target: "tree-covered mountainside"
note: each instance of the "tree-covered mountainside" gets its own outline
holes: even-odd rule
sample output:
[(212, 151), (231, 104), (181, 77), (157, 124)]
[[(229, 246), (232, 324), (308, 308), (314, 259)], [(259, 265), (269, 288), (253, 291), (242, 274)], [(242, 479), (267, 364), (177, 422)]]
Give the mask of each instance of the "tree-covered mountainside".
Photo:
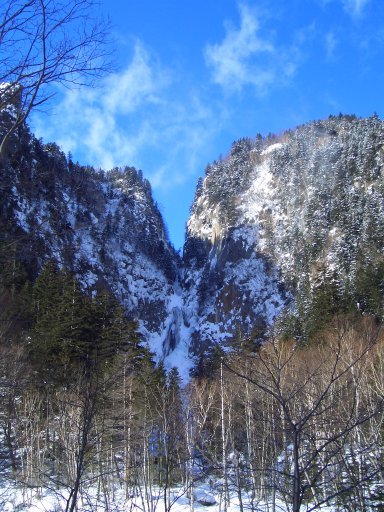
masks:
[(156, 335), (160, 353), (164, 326), (169, 315), (168, 304), (178, 272), (178, 259), (170, 243), (160, 212), (153, 200), (149, 182), (135, 168), (114, 169), (107, 173), (73, 163), (70, 156), (66, 157), (54, 143), (45, 144), (35, 138), (25, 126), (10, 142), (8, 155), (0, 161), (0, 258), (2, 266), (0, 279), (3, 288), (8, 290), (22, 286), (27, 280), (33, 284), (49, 260), (54, 260), (59, 267), (76, 275), (82, 290), (90, 296), (106, 291), (111, 292), (124, 308), (130, 318), (140, 321), (140, 327), (147, 340)]
[(307, 339), (337, 312), (358, 311), (371, 314), (381, 320), (383, 312), (384, 271), (384, 123), (375, 115), (366, 119), (340, 115), (323, 121), (312, 122), (277, 136), (236, 141), (227, 157), (208, 166), (204, 181), (199, 181), (188, 224), (184, 251), (185, 269), (185, 284), (189, 297), (196, 296), (195, 308), (199, 313), (195, 334), (196, 343), (211, 342), (221, 338), (230, 339), (240, 335), (258, 337), (279, 317), (280, 329), (298, 338)]

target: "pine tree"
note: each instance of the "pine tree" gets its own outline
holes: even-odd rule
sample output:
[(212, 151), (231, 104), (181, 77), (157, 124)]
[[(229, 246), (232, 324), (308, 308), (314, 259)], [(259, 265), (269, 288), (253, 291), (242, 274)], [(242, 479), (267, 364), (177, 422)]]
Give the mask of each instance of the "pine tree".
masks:
[(35, 323), (30, 342), (28, 347), (32, 364), (38, 372), (44, 375), (44, 379), (55, 375), (55, 366), (57, 366), (62, 349), (60, 340), (62, 327), (61, 323), (62, 317), (61, 313), (63, 288), (64, 283), (62, 274), (59, 270), (55, 262), (49, 261), (36, 281), (32, 291), (34, 319)]

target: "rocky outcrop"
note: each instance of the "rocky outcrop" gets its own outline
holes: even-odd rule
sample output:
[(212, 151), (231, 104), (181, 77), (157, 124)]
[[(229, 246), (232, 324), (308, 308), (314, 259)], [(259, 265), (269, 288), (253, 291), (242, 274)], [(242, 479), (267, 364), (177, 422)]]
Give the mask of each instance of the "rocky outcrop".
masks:
[(3, 163), (1, 171), (1, 241), (3, 247), (11, 245), (19, 262), (23, 265), (33, 281), (48, 260), (53, 259), (62, 267), (76, 274), (84, 290), (91, 294), (106, 288), (118, 298), (130, 318), (138, 320), (144, 339), (150, 343), (154, 351), (161, 355), (168, 318), (172, 311), (168, 306), (178, 277), (179, 267), (178, 257), (168, 239), (161, 215), (153, 200), (149, 182), (134, 168), (115, 169), (107, 173), (78, 165), (67, 159), (55, 144), (43, 144), (37, 140), (25, 129), (17, 143), (17, 150)]

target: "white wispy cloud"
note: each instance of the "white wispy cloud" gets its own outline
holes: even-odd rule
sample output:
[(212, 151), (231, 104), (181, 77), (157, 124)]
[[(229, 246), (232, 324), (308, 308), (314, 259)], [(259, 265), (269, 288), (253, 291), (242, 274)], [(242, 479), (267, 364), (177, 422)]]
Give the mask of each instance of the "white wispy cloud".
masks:
[(212, 123), (213, 113), (193, 94), (182, 100), (175, 99), (171, 73), (155, 61), (150, 51), (137, 41), (131, 61), (126, 68), (107, 77), (94, 89), (65, 90), (61, 100), (55, 107), (56, 115), (48, 118), (36, 115), (33, 120), (33, 130), (45, 140), (55, 140), (64, 151), (71, 151), (77, 160), (107, 170), (117, 166), (133, 165), (144, 169), (154, 188), (171, 187), (180, 183), (196, 170), (195, 165), (198, 154), (213, 132), (218, 129), (217, 123)]
[(342, 0), (343, 5), (346, 12), (352, 16), (358, 16), (362, 14), (363, 10), (369, 2), (369, 0)]
[(269, 86), (285, 80), (293, 75), (296, 70), (296, 63), (293, 55), (290, 55), (288, 49), (279, 48), (275, 45), (271, 36), (261, 36), (261, 20), (255, 11), (245, 4), (239, 4), (240, 18), (240, 27), (228, 26), (224, 40), (220, 43), (207, 45), (205, 49), (205, 60), (212, 73), (212, 80), (231, 93), (241, 90), (245, 86), (252, 86), (259, 93), (264, 93)]
[(316, 0), (324, 7), (325, 7), (332, 2), (336, 1), (341, 3), (346, 13), (353, 17), (359, 17), (363, 12), (363, 11), (370, 1), (371, 0)]
[[(150, 65), (149, 55), (141, 45), (137, 43), (130, 63), (123, 71), (109, 75), (93, 89), (85, 88), (64, 91), (61, 101), (55, 106), (56, 115), (50, 117), (48, 123), (45, 117), (34, 118), (36, 131), (46, 140), (54, 138), (61, 147), (74, 153), (81, 152), (87, 163), (106, 169), (119, 165), (128, 164), (135, 159), (144, 139), (148, 136), (146, 122), (142, 123), (137, 127), (129, 116), (144, 107), (158, 102), (157, 95), (166, 79), (163, 73)], [(126, 130), (121, 131), (118, 127), (118, 119), (122, 116), (127, 116), (126, 125)]]
[(334, 60), (335, 56), (335, 50), (337, 46), (338, 42), (333, 32), (329, 32), (325, 34), (325, 44), (326, 56), (326, 60), (330, 61)]

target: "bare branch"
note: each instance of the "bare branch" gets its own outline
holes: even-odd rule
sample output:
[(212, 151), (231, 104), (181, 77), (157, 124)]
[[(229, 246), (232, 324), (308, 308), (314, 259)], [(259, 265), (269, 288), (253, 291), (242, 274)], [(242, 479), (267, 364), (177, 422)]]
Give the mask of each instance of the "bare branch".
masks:
[(68, 86), (77, 85), (94, 85), (95, 81), (111, 68), (111, 53), (106, 43), (108, 39), (109, 26), (107, 22), (92, 19), (93, 0), (15, 0), (7, 0), (2, 7), (3, 11), (0, 15), (0, 111), (6, 129), (0, 134), (0, 157), (4, 158), (7, 143), (10, 138), (25, 121), (33, 109), (49, 101), (55, 93), (54, 86), (61, 84)]

